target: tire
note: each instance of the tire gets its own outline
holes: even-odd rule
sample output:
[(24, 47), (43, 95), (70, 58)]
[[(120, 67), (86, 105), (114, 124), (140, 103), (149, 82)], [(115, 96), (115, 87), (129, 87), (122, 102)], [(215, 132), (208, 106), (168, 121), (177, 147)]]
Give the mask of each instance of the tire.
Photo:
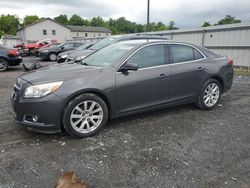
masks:
[(49, 60), (52, 61), (56, 61), (57, 57), (57, 54), (55, 53), (50, 53), (49, 56)]
[(107, 106), (103, 100), (101, 98), (94, 94), (89, 93), (85, 93), (74, 98), (65, 106), (63, 114), (62, 121), (63, 127), (69, 135), (79, 138), (83, 138), (91, 136), (98, 132), (106, 123), (108, 119), (108, 110)]
[(220, 99), (222, 93), (222, 89), (221, 85), (218, 80), (211, 78), (204, 83), (197, 101), (196, 106), (200, 108), (200, 109), (209, 110), (213, 109), (216, 106)]
[(9, 66), (7, 60), (3, 58), (0, 58), (0, 72), (2, 72), (7, 70)]

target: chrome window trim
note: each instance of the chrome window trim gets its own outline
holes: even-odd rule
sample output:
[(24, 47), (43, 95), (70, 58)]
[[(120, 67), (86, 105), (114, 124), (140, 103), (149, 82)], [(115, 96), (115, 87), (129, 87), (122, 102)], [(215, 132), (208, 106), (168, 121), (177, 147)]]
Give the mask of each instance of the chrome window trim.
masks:
[[(148, 44), (139, 48), (127, 57), (119, 66), (116, 71), (116, 73), (122, 73), (117, 71), (121, 68), (121, 65), (122, 67), (124, 63), (125, 64), (127, 60), (137, 52), (143, 48), (154, 45), (170, 45), (174, 44), (174, 45), (176, 44), (188, 46), (193, 48), (197, 50), (203, 57), (203, 58), (195, 60), (190, 61), (186, 61), (175, 63), (173, 63), (161, 65), (149, 67), (138, 69), (137, 71), (148, 69), (157, 68), (166, 66), (183, 64), (190, 63), (203, 60), (207, 59), (207, 57), (197, 48), (196, 47), (189, 44), (177, 43), (179, 42), (172, 43), (162, 42), (158, 42), (160, 43), (156, 43)], [(130, 71), (133, 72), (135, 71)]]

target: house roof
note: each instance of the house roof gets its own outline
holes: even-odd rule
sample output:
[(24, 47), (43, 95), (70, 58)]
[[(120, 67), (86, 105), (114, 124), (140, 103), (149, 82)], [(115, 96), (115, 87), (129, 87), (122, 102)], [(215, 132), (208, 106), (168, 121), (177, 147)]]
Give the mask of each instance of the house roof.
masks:
[(100, 32), (111, 33), (111, 30), (108, 29), (104, 27), (99, 27), (85, 26), (81, 26), (67, 25), (66, 27), (70, 29), (71, 31), (76, 32)]
[(66, 28), (74, 32), (103, 32), (107, 33), (105, 32), (111, 33), (111, 30), (108, 29), (104, 27), (100, 27), (84, 26), (80, 26), (66, 25), (59, 23), (54, 20), (50, 18), (41, 18), (39, 21), (25, 26), (17, 30), (19, 31), (34, 25), (40, 23), (44, 21), (49, 20)]

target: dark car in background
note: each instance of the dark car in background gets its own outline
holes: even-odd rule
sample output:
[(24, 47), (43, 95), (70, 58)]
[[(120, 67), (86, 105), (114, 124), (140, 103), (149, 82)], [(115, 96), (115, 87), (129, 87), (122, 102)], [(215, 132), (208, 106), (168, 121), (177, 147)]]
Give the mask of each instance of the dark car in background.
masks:
[(89, 55), (103, 48), (104, 47), (117, 42), (132, 40), (140, 40), (149, 39), (162, 40), (166, 40), (166, 38), (161, 36), (154, 35), (138, 34), (129, 34), (125, 35), (116, 35), (108, 37), (98, 42), (94, 45), (88, 49), (86, 50), (76, 52), (69, 55), (68, 56), (66, 60), (67, 62), (70, 61), (78, 62), (82, 60)]
[(74, 50), (70, 50), (65, 52), (60, 53), (57, 57), (57, 62), (60, 63), (64, 63), (69, 55), (73, 53), (85, 50), (89, 48), (95, 44), (93, 43), (89, 43), (87, 44), (83, 44), (83, 45), (79, 47)]
[(17, 122), (26, 126), (31, 130), (48, 133), (58, 132), (64, 129), (72, 136), (83, 138), (92, 135), (101, 129), (106, 123), (109, 118), (115, 118), (131, 114), (147, 111), (188, 103), (194, 103), (201, 109), (209, 110), (215, 107), (220, 99), (221, 95), (230, 89), (233, 81), (233, 61), (224, 56), (218, 55), (202, 47), (186, 43), (155, 40), (153, 42), (149, 40), (134, 40), (115, 43), (104, 48), (87, 57), (80, 63), (68, 63), (58, 64), (23, 75), (17, 79), (11, 99)]
[(7, 70), (9, 66), (14, 66), (18, 65), (22, 62), (22, 58), (18, 51), (17, 50), (17, 49), (10, 48), (4, 45), (0, 44), (0, 71), (5, 71)]
[(59, 45), (52, 48), (51, 47), (49, 48), (44, 49), (40, 51), (39, 52), (39, 57), (42, 59), (49, 59), (51, 61), (56, 61), (57, 57), (57, 56), (59, 53), (71, 50), (73, 50), (79, 47), (85, 43), (82, 42), (67, 42), (63, 43)]

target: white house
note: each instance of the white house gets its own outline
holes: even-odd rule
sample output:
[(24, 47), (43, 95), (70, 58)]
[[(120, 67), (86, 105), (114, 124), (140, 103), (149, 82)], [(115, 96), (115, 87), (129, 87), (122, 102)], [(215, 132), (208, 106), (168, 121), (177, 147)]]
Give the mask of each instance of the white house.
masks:
[(44, 39), (55, 39), (60, 42), (64, 42), (68, 40), (76, 39), (85, 40), (91, 40), (101, 38), (103, 38), (111, 35), (111, 31), (108, 29), (104, 27), (100, 27), (80, 26), (76, 26), (64, 25), (57, 22), (49, 18), (46, 18), (42, 19), (38, 22), (31, 24), (19, 29), (16, 35), (21, 37), (23, 41), (36, 41)]

